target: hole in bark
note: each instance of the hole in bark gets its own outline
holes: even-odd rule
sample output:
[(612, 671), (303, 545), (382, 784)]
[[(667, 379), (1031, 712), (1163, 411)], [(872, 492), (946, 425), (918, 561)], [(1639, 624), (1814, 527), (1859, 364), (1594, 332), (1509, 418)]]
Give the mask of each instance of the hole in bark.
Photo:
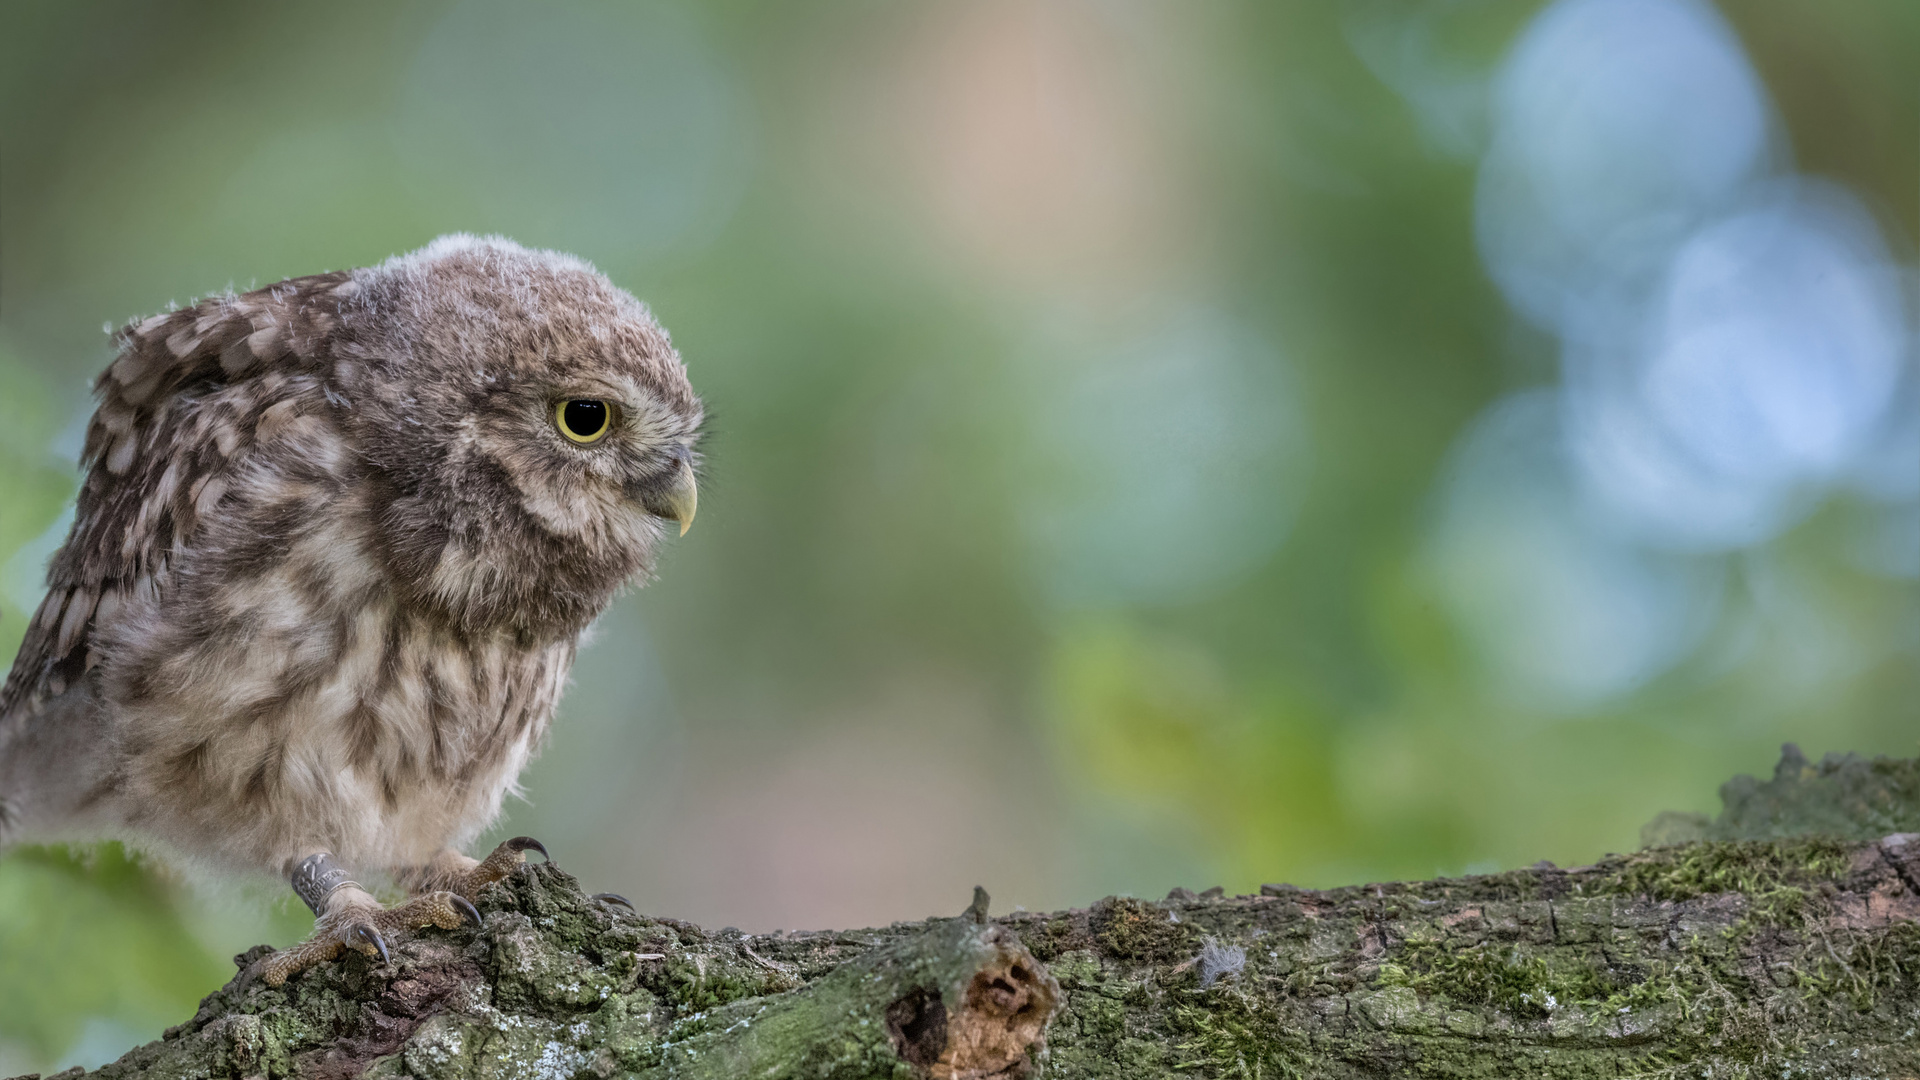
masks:
[(968, 1011), (983, 1017), (1006, 1021), (1010, 1026), (1024, 1013), (1031, 1011), (1036, 1005), (1036, 984), (1030, 972), (1018, 964), (1010, 966), (1004, 973), (984, 971), (976, 975), (969, 988), (967, 1002)]
[(1004, 978), (996, 978), (985, 986), (985, 998), (1002, 1013), (1010, 1014), (1015, 1012), (1019, 1003), (1019, 994), (1014, 985)]
[(964, 1007), (949, 1022), (949, 1051), (942, 1064), (951, 1067), (953, 1077), (983, 1078), (992, 1077), (998, 1080), (1027, 1076), (1029, 1069), (1028, 1049), (1042, 1037), (1044, 1027), (1054, 1008), (1057, 985), (1022, 954), (1003, 955), (1000, 960), (977, 973), (968, 986)]
[(924, 1068), (929, 1067), (939, 1060), (947, 1044), (947, 1011), (937, 992), (926, 988), (916, 988), (890, 1005), (885, 1014), (890, 1037), (897, 1054), (910, 1064)]

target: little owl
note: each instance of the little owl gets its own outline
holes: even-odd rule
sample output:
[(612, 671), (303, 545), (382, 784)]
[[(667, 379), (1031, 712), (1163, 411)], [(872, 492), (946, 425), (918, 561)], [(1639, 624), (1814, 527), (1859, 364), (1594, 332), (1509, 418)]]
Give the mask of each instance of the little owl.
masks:
[[(456, 234), (372, 268), (304, 277), (151, 317), (119, 332), (117, 357), (98, 379), (75, 521), (0, 697), (0, 843), (112, 835), (193, 864), (285, 874), (318, 917), (310, 940), (261, 960), (254, 973), (273, 985), (348, 948), (384, 958), (386, 934), (477, 918), (468, 897), (509, 872), (537, 842), (511, 839), (479, 862), (461, 852), (488, 825), (546, 733), (582, 632), (627, 580), (648, 574), (665, 519), (685, 532), (696, 511), (695, 448), (703, 413), (669, 338), (642, 304), (577, 258)], [(361, 872), (390, 874), (412, 897), (386, 909), (352, 877)]]

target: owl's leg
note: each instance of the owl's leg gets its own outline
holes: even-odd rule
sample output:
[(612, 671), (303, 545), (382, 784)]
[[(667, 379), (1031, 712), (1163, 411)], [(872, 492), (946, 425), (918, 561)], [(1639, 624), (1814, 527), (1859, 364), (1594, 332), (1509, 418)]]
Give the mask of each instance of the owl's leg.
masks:
[(479, 926), (480, 916), (465, 898), (447, 890), (419, 894), (392, 908), (382, 906), (325, 853), (316, 853), (301, 861), (290, 876), (294, 890), (316, 914), (315, 930), (307, 940), (258, 960), (250, 974), (277, 988), (289, 977), (318, 964), (334, 960), (349, 948), (388, 961), (387, 936), (430, 925), (453, 930), (467, 921)]
[[(487, 885), (502, 880), (525, 861), (525, 852), (533, 849), (551, 861), (545, 846), (531, 837), (516, 837), (500, 843), (484, 860), (476, 860), (452, 848), (444, 849), (427, 864), (403, 875), (402, 880), (410, 892), (421, 893), (431, 890), (447, 890), (471, 899)], [(616, 893), (595, 894), (593, 899), (632, 908), (631, 903)]]

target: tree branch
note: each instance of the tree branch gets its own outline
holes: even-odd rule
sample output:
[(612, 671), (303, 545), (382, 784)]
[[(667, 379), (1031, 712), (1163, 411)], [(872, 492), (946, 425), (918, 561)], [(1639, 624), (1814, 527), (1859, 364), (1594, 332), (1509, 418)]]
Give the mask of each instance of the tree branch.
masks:
[[(98, 1077), (603, 1077), (1016, 1078), (1041, 1067), (1050, 1078), (1253, 1077), (1461, 1077), (1900, 1076), (1920, 1073), (1920, 837), (1902, 833), (1864, 842), (1845, 834), (1913, 821), (1920, 808), (1860, 791), (1905, 791), (1915, 764), (1833, 759), (1813, 767), (1792, 752), (1773, 782), (1737, 781), (1721, 821), (1685, 824), (1703, 834), (1789, 833), (1794, 803), (1816, 805), (1828, 837), (1694, 840), (1563, 871), (1548, 865), (1488, 876), (1310, 891), (1275, 885), (1241, 898), (1179, 890), (1162, 902), (1110, 897), (1087, 909), (987, 919), (983, 893), (964, 916), (876, 930), (747, 936), (610, 910), (582, 896), (573, 880), (551, 866), (530, 867), (481, 895), (481, 929), (425, 932), (395, 948), (391, 967), (354, 957), (301, 975), (279, 990), (231, 984), (209, 996), (193, 1019), (97, 1073)], [(1814, 789), (1854, 784), (1837, 802)], [(1850, 802), (1864, 811), (1835, 819), (1832, 806)]]

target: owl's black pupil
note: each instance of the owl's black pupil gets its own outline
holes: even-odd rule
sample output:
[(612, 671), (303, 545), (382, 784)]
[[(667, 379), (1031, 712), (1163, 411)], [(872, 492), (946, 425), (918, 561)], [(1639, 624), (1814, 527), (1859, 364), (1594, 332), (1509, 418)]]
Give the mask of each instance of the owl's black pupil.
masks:
[(606, 403), (599, 400), (581, 399), (568, 401), (565, 406), (563, 414), (564, 424), (575, 434), (581, 436), (590, 436), (600, 431), (606, 422)]

